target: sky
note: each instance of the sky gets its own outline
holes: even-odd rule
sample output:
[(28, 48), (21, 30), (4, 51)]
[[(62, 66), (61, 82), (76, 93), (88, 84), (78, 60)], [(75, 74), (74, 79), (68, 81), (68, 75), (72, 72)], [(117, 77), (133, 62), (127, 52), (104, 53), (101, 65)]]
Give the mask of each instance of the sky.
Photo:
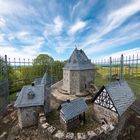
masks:
[(120, 54), (129, 55), (140, 53), (140, 0), (0, 0), (0, 56), (6, 55), (11, 58), (27, 58), (32, 59), (41, 54), (47, 54), (51, 56), (56, 60), (67, 60), (76, 46), (79, 49), (83, 49), (89, 58), (92, 60), (100, 58), (106, 58), (110, 56), (119, 57)]

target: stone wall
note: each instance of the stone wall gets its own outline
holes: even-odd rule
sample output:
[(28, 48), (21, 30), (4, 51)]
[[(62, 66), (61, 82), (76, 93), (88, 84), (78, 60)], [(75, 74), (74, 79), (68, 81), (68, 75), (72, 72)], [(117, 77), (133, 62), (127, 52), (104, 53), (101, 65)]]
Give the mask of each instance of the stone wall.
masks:
[(70, 71), (68, 70), (63, 70), (63, 89), (67, 90), (70, 94)]
[(99, 139), (104, 140), (106, 140), (107, 136), (108, 138), (109, 136), (112, 132), (114, 130), (114, 126), (112, 124), (108, 124), (102, 125), (94, 130), (90, 130), (86, 132), (79, 132), (75, 133), (71, 132), (66, 132), (62, 130), (60, 130), (53, 126), (48, 123), (45, 117), (46, 116), (40, 116), (39, 123), (39, 127), (40, 139), (43, 140), (47, 140), (45, 139), (50, 140), (101, 140)]
[(49, 113), (51, 110), (50, 104), (51, 100), (51, 88), (45, 87), (44, 100), (44, 110), (45, 114)]
[(101, 123), (105, 120), (108, 122), (113, 122), (111, 123), (116, 124), (118, 121), (118, 114), (114, 112), (99, 105), (95, 104), (93, 106), (93, 112), (94, 114), (93, 115), (94, 119)]
[(34, 125), (36, 125), (38, 122), (38, 115), (39, 111), (38, 113), (39, 108), (33, 107), (28, 107), (24, 108), (19, 108), (18, 111), (18, 119), (20, 128), (28, 127)]
[(91, 82), (93, 81), (94, 77), (93, 78), (94, 74), (93, 70), (80, 70), (82, 71), (77, 70), (73, 71), (75, 70), (68, 71), (70, 70), (64, 70), (63, 73), (63, 89), (67, 90), (70, 94), (75, 94), (81, 92), (82, 92), (87, 88), (89, 88)]

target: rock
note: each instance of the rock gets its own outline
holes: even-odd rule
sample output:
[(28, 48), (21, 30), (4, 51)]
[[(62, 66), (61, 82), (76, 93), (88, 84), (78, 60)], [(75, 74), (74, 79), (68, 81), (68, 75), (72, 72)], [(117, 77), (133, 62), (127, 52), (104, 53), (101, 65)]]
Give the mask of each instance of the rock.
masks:
[(39, 113), (39, 117), (43, 117), (42, 116), (44, 117), (44, 113)]
[(140, 115), (137, 115), (136, 118), (139, 119), (140, 119)]
[(113, 124), (109, 124), (109, 130), (112, 131), (115, 127), (114, 128)]
[(66, 139), (69, 140), (74, 140), (75, 136), (74, 137), (74, 133), (70, 132), (69, 131), (66, 135)]
[(39, 122), (41, 123), (45, 123), (46, 122), (46, 118), (47, 117), (44, 116), (40, 117)]
[(56, 140), (60, 140), (64, 139), (65, 135), (64, 131), (62, 131), (58, 130), (54, 136), (54, 137)]
[(20, 130), (18, 126), (18, 125), (14, 126), (13, 126), (10, 133), (15, 136), (17, 136), (19, 134), (19, 130)]
[(136, 128), (135, 127), (134, 125), (131, 125), (129, 126), (131, 133), (134, 133)]
[(97, 138), (97, 134), (93, 131), (87, 131), (87, 135), (89, 140), (91, 140)]
[(106, 135), (110, 129), (110, 126), (106, 124), (102, 125), (101, 127), (103, 130)]
[(51, 126), (47, 128), (48, 133), (52, 135), (52, 133), (53, 135), (56, 130), (56, 128), (52, 126)]
[(87, 135), (84, 133), (77, 133), (77, 140), (87, 140)]
[(47, 122), (43, 124), (40, 126), (44, 129), (48, 128), (49, 126), (49, 124)]
[(0, 140), (5, 140), (7, 136), (7, 132), (3, 132), (0, 136)]
[(98, 135), (102, 134), (104, 132), (102, 128), (100, 127), (99, 127), (95, 129), (95, 133)]
[(26, 140), (31, 140), (31, 138), (29, 137), (27, 137)]
[(4, 124), (7, 124), (11, 121), (7, 118), (5, 118), (3, 121)]
[(14, 135), (9, 135), (7, 139), (8, 140), (16, 140), (16, 136)]

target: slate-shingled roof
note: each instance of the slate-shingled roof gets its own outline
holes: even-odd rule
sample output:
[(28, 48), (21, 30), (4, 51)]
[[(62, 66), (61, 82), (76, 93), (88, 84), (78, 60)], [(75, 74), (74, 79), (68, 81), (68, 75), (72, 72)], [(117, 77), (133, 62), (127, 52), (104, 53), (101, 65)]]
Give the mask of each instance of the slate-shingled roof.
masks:
[(76, 48), (73, 52), (72, 54), (65, 65), (63, 69), (74, 70), (80, 70), (93, 69), (93, 66), (90, 59), (88, 59), (88, 58), (84, 52), (83, 50), (79, 50)]
[[(24, 107), (37, 106), (44, 105), (44, 86), (42, 85), (37, 85), (35, 86), (23, 86), (22, 90), (21, 90), (15, 103), (15, 107)], [(31, 90), (35, 95), (33, 99), (29, 99), (28, 96), (28, 94)]]
[(122, 81), (117, 81), (110, 83), (106, 85), (105, 84), (105, 88), (107, 91), (114, 104), (114, 105), (116, 108), (119, 115), (121, 116), (128, 108), (135, 100), (134, 95), (131, 89), (127, 83), (126, 81), (120, 80)]
[(79, 98), (69, 101), (71, 102), (66, 102), (61, 105), (61, 110), (59, 111), (63, 114), (65, 121), (67, 121), (81, 114), (81, 113), (86, 112), (88, 108), (87, 105), (82, 97), (80, 98)]
[(43, 84), (47, 86), (51, 86), (51, 79), (48, 75), (47, 70), (44, 75), (43, 76), (43, 77), (36, 78), (34, 81), (34, 84), (37, 85)]

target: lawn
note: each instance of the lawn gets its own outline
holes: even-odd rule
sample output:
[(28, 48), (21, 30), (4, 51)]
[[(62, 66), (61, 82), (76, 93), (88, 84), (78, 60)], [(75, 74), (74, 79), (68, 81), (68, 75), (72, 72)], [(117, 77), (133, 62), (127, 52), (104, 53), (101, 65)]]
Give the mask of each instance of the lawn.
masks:
[[(128, 83), (132, 89), (138, 99), (140, 99), (140, 68), (139, 66), (136, 70), (136, 67), (130, 67), (130, 68), (126, 66), (124, 66), (123, 73), (123, 79), (125, 79)], [(97, 67), (96, 70), (95, 79), (95, 83), (98, 88), (102, 87), (101, 86), (110, 82), (108, 79), (108, 78), (110, 75), (110, 68), (108, 67)], [(118, 73), (119, 76), (120, 73), (120, 68), (118, 67), (112, 67), (112, 75)]]

